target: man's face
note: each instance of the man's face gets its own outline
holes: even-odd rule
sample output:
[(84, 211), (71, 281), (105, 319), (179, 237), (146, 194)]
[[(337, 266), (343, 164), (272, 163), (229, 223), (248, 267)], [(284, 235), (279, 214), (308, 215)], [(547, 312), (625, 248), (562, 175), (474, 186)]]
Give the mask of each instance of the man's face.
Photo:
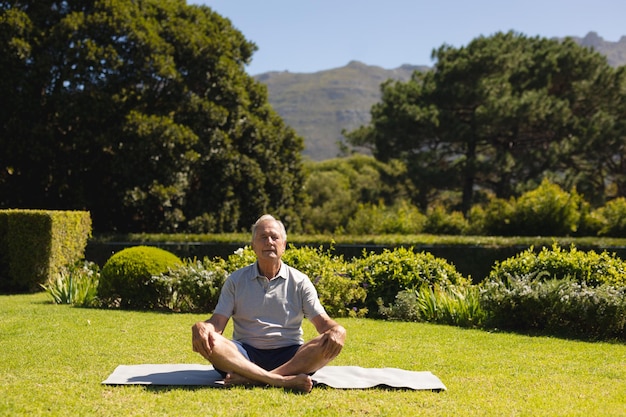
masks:
[(272, 221), (267, 221), (258, 225), (256, 231), (252, 244), (252, 247), (258, 259), (261, 260), (280, 259), (286, 248), (286, 241), (281, 235), (280, 228), (276, 222)]

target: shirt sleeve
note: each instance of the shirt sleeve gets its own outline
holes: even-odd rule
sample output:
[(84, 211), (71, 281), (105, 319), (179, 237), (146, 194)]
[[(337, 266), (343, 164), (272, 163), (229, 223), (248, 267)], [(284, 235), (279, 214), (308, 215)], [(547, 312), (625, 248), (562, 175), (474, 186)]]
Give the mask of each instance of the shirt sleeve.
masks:
[(305, 317), (310, 320), (320, 314), (326, 313), (326, 312), (319, 299), (316, 289), (310, 279), (307, 278), (302, 281), (302, 288), (303, 310)]
[(222, 287), (215, 310), (214, 310), (213, 314), (218, 314), (229, 318), (233, 315), (234, 311), (235, 301), (235, 288), (234, 281), (231, 274), (225, 281)]

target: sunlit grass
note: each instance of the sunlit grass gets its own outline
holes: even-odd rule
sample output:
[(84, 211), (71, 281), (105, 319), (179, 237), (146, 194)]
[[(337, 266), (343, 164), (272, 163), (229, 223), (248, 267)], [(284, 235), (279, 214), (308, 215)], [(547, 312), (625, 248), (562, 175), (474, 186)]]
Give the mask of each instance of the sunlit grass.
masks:
[[(392, 416), (431, 415), (534, 415), (626, 415), (626, 344), (596, 343), (488, 332), (427, 324), (377, 321), (365, 319), (340, 319), (348, 331), (347, 347), (334, 364), (432, 371), (449, 389), (441, 393), (384, 389), (354, 390), (314, 389), (310, 395), (297, 395), (278, 389), (226, 389), (173, 387), (105, 386), (99, 384), (120, 364), (163, 363), (204, 363), (190, 348), (190, 325), (206, 316), (86, 309), (49, 304), (47, 294), (0, 296), (0, 415), (52, 415), (143, 416), (147, 415), (196, 416), (344, 416), (349, 415)], [(314, 329), (308, 323), (305, 329), (309, 338), (313, 335)]]

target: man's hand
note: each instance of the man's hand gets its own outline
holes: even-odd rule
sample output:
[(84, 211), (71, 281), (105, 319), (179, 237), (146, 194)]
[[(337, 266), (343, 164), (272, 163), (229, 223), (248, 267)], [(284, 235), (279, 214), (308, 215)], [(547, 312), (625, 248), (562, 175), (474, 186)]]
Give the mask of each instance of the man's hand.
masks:
[(198, 353), (208, 360), (211, 354), (211, 348), (209, 342), (209, 333), (215, 330), (213, 325), (209, 323), (205, 322), (198, 322), (192, 326), (192, 343), (193, 351)]
[(322, 351), (321, 353), (323, 358), (327, 360), (331, 360), (337, 356), (341, 351), (344, 345), (346, 337), (346, 332), (345, 328), (332, 319), (327, 314), (323, 313), (312, 318), (311, 321), (322, 338), (321, 343)]
[(346, 336), (346, 330), (341, 326), (337, 324), (325, 332), (323, 334), (323, 339), (322, 343), (323, 349), (323, 354), (324, 358), (328, 359), (332, 359), (336, 357), (341, 351), (344, 345)]
[(192, 326), (192, 343), (193, 351), (198, 353), (208, 360), (212, 352), (210, 337), (210, 334), (214, 332), (221, 334), (226, 326), (229, 318), (218, 314), (213, 314), (209, 320), (202, 322), (198, 322)]

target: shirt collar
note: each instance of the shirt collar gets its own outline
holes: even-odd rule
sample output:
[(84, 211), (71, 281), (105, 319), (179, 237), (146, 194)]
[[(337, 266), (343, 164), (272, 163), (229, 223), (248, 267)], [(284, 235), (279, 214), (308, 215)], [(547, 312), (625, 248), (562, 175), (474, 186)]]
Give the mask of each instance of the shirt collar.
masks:
[[(281, 266), (275, 278), (279, 278), (286, 279), (288, 274), (287, 273), (287, 268), (284, 262), (281, 261)], [(255, 261), (253, 268), (254, 273), (251, 278), (254, 279), (261, 277), (264, 277), (260, 274), (258, 266), (258, 261)], [(268, 279), (272, 279), (272, 277), (268, 277)]]

